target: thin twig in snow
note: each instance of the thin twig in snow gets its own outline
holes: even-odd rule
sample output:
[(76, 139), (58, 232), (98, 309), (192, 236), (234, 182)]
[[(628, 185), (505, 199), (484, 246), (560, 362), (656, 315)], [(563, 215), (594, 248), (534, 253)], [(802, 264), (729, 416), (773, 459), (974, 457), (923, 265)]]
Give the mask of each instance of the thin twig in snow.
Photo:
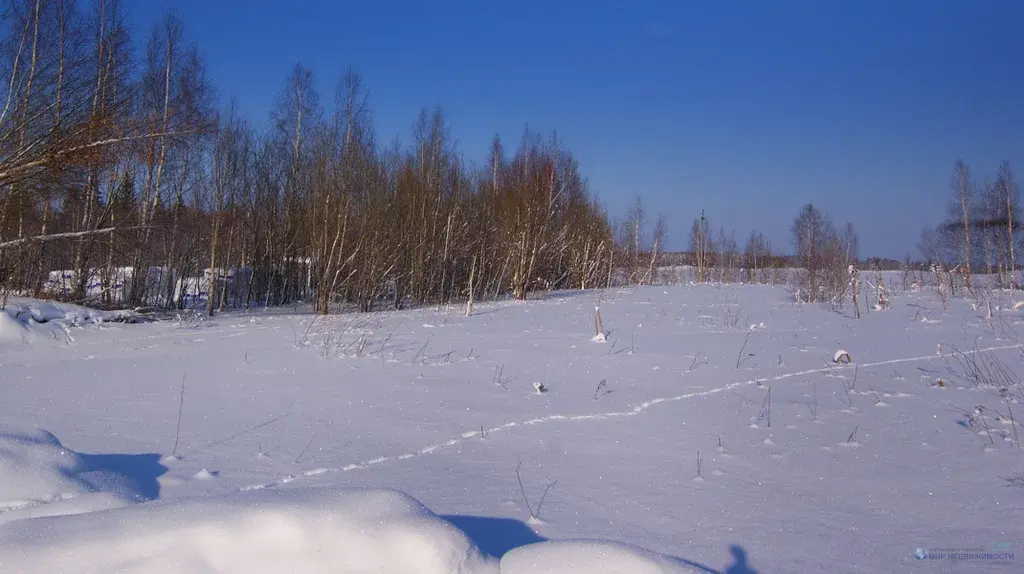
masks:
[(183, 373), (179, 403), (179, 413), (178, 413), (176, 429), (174, 445), (172, 451), (172, 456), (177, 456), (177, 451), (179, 443), (180, 431), (182, 418), (185, 389), (186, 375)]
[(707, 364), (707, 359), (706, 355), (704, 351), (700, 351), (694, 356), (693, 361), (687, 371), (688, 372), (692, 371), (701, 364)]
[(979, 417), (983, 424), (991, 444), (994, 445), (994, 440), (991, 433), (991, 430), (987, 422), (984, 411), (984, 408), (979, 406), (978, 409), (979, 413)]
[(307, 451), (311, 445), (316, 436), (316, 432), (314, 432), (310, 439), (303, 450), (299, 454), (295, 459), (294, 463), (298, 464), (302, 457)]
[(737, 370), (740, 366), (742, 361), (742, 356), (751, 334), (751, 331), (748, 330), (745, 337), (743, 344), (737, 356), (736, 362), (736, 366)]
[(524, 501), (532, 518), (537, 519), (538, 517), (534, 512), (526, 495), (521, 476), (521, 469), (522, 463), (520, 460), (517, 465), (516, 471), (516, 475), (519, 485), (521, 494)]
[(1014, 440), (1014, 442), (1019, 449), (1021, 446), (1018, 436), (1017, 426), (1011, 409), (1008, 403), (1007, 407), (1011, 424), (1012, 433)]
[(841, 383), (845, 393), (846, 399), (846, 404), (851, 407), (853, 406), (852, 398), (850, 395), (850, 389), (845, 380), (842, 380)]
[(495, 367), (495, 375), (493, 380), (493, 384), (507, 390), (506, 382), (502, 380), (503, 372), (504, 364)]
[(839, 377), (832, 365), (823, 357), (821, 357), (822, 360), (830, 372), (831, 376), (835, 377)]
[(818, 403), (816, 393), (816, 383), (812, 383), (812, 402), (808, 404), (812, 416), (812, 420), (816, 421), (818, 414)]
[(875, 399), (875, 403), (876, 405), (882, 402), (879, 396), (875, 390), (871, 387), (869, 385), (869, 390), (873, 395)]
[(768, 386), (765, 398), (762, 403), (758, 416), (758, 420), (766, 420), (769, 429), (771, 425), (770, 410), (771, 412), (771, 387)]
[(417, 353), (410, 361), (414, 363), (417, 362), (424, 352), (429, 344), (432, 334), (427, 338), (427, 340)]
[(851, 443), (855, 442), (857, 435), (859, 427), (859, 425), (857, 425), (850, 434), (846, 442)]

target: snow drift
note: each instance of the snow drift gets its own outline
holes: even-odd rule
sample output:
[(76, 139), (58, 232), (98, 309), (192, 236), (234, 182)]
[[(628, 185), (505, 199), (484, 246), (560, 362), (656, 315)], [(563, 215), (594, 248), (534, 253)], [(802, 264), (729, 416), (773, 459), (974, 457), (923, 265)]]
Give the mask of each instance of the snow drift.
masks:
[(132, 504), (145, 499), (145, 492), (130, 490), (131, 476), (119, 482), (89, 461), (94, 455), (82, 455), (67, 448), (50, 432), (0, 430), (0, 570), (23, 573), (169, 573), (224, 574), (263, 572), (418, 574), (555, 574), (566, 572), (665, 574), (688, 571), (667, 558), (631, 546), (599, 542), (542, 542), (516, 548), (499, 560), (484, 555), (462, 530), (436, 515), (411, 496), (394, 490), (347, 488), (264, 489), (219, 496)]
[(5, 343), (19, 343), (26, 344), (30, 342), (31, 338), (31, 334), (23, 322), (18, 320), (14, 314), (6, 310), (0, 310), (0, 344)]
[(698, 571), (677, 561), (631, 545), (601, 541), (551, 541), (532, 544), (512, 550), (503, 557), (500, 563), (500, 574), (563, 574), (588, 573), (621, 574), (680, 574)]
[(261, 572), (302, 572), (306, 573), (373, 572), (384, 574), (472, 574), (498, 571), (494, 561), (484, 557), (460, 530), (436, 516), (414, 499), (397, 491), (348, 489), (301, 489), (293, 490), (264, 490), (208, 499), (200, 498), (171, 503), (155, 502), (116, 510), (51, 519), (26, 520), (0, 527), (0, 569), (19, 572), (142, 573), (152, 574), (173, 573), (219, 574)]
[(135, 490), (129, 478), (94, 467), (86, 457), (65, 448), (55, 436), (45, 430), (23, 431), (0, 428), (0, 524), (30, 517), (74, 514), (122, 506), (145, 498)]
[(119, 322), (124, 323), (139, 322), (145, 320), (139, 314), (129, 310), (103, 311), (69, 304), (16, 297), (9, 300), (5, 308), (0, 308), (0, 345), (11, 347), (12, 343), (23, 347), (30, 346), (37, 340), (37, 336), (41, 335), (54, 340), (72, 342), (71, 329), (100, 324), (106, 322)]

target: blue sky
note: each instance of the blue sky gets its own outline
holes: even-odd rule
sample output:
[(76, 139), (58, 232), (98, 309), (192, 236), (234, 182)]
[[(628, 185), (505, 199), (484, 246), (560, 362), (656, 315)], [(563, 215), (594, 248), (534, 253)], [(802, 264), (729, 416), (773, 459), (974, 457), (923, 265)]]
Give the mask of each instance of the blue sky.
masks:
[(664, 212), (670, 221), (669, 247), (685, 248), (690, 220), (704, 209), (714, 224), (735, 231), (741, 245), (754, 227), (766, 233), (777, 249), (790, 251), (790, 226), (801, 205), (813, 200), (840, 226), (850, 220), (861, 234), (862, 255), (900, 256), (915, 249), (921, 228), (943, 217), (952, 162), (962, 156), (980, 180), (1006, 158), (1024, 178), (1024, 1), (834, 0), (803, 1), (503, 0), (338, 1), (324, 0), (140, 0), (129, 10), (139, 37), (170, 7), (179, 9), (222, 95), (236, 97), (247, 116), (263, 121), (287, 73), (299, 62), (315, 71), (327, 101), (345, 67), (354, 66), (369, 87), (379, 140), (406, 137), (421, 107), (441, 104), (466, 157), (481, 160), (495, 132), (512, 148), (526, 125), (544, 132), (555, 128), (578, 158), (592, 189), (615, 215), (636, 195), (643, 195), (651, 213)]

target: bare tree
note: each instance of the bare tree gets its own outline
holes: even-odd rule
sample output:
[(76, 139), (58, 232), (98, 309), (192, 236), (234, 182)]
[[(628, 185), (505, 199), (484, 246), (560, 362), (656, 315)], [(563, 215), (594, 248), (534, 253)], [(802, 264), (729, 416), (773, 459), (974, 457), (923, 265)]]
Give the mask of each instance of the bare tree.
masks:
[(948, 226), (953, 227), (958, 221), (962, 231), (962, 241), (960, 245), (961, 258), (960, 259), (961, 271), (964, 275), (967, 286), (971, 285), (972, 262), (973, 256), (971, 231), (972, 227), (972, 212), (974, 208), (974, 199), (975, 191), (970, 172), (966, 164), (961, 160), (957, 160), (951, 178), (950, 187), (952, 191), (952, 196), (949, 207), (949, 217)]
[(802, 300), (812, 303), (818, 301), (822, 294), (821, 275), (826, 265), (829, 243), (835, 235), (833, 227), (827, 216), (810, 202), (803, 207), (792, 227), (793, 243), (797, 258), (802, 268), (802, 274), (797, 286)]
[(691, 229), (689, 241), (690, 250), (693, 255), (697, 274), (697, 282), (702, 283), (709, 280), (708, 273), (712, 263), (711, 262), (714, 248), (709, 223), (702, 210), (700, 217), (694, 220)]
[(772, 255), (771, 244), (761, 232), (755, 230), (751, 234), (747, 241), (744, 253), (746, 261), (746, 265), (749, 271), (749, 281), (753, 283), (764, 283), (764, 278), (762, 274), (768, 260)]
[(859, 236), (855, 230), (853, 224), (848, 222), (845, 227), (841, 238), (841, 242), (844, 258), (844, 266), (854, 265), (859, 259)]
[(1020, 190), (1012, 170), (1008, 162), (1003, 162), (1000, 166), (992, 188), (994, 209), (988, 222), (997, 237), (996, 242), (1000, 245), (1005, 261), (1005, 269), (1009, 276), (1008, 286), (1012, 289), (1016, 289), (1017, 285), (1016, 274), (1016, 244), (1019, 240), (1019, 230), (1021, 225), (1017, 218), (1019, 217)]
[(642, 282), (644, 284), (649, 284), (653, 282), (655, 278), (656, 270), (661, 247), (667, 230), (667, 221), (664, 215), (659, 215), (652, 232), (652, 236), (651, 247), (648, 260), (648, 267)]
[(716, 243), (719, 250), (717, 260), (720, 282), (736, 282), (736, 268), (739, 263), (739, 251), (734, 233), (726, 234), (724, 227), (720, 229), (718, 241)]
[(644, 243), (644, 238), (646, 231), (646, 209), (642, 197), (636, 195), (628, 210), (623, 224), (622, 239), (624, 255), (623, 262), (628, 267), (628, 283), (642, 284), (644, 277), (644, 263), (641, 255), (645, 248)]

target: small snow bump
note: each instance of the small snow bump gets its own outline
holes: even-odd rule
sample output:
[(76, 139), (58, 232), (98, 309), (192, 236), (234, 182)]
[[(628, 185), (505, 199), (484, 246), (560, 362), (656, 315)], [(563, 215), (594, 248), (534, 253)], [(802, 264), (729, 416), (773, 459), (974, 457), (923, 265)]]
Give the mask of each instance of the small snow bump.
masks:
[(211, 471), (205, 468), (204, 468), (194, 474), (193, 478), (197, 480), (209, 480), (214, 478), (220, 473), (217, 471)]

